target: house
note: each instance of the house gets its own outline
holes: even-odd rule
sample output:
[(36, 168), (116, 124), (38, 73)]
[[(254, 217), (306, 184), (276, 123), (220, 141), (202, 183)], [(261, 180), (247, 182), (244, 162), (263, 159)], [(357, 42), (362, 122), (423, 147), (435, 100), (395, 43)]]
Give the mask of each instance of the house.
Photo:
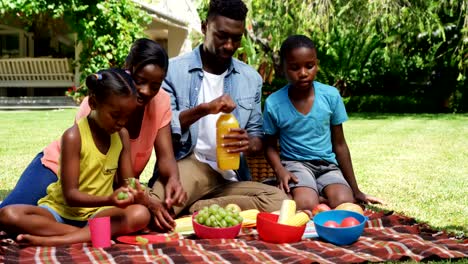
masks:
[[(34, 25), (30, 32), (25, 31), (14, 16), (6, 16), (0, 23), (0, 106), (5, 98), (34, 97), (36, 102), (38, 97), (63, 97), (66, 90), (79, 83), (79, 68), (71, 63), (79, 58), (80, 46), (75, 34), (58, 21), (51, 22), (50, 18), (42, 17), (42, 20)], [(147, 37), (159, 42), (168, 52), (170, 58), (192, 50), (191, 38), (193, 34), (201, 34), (201, 24), (193, 0), (155, 0), (151, 1), (139, 0), (132, 0), (151, 16), (152, 21), (145, 31)]]
[(168, 51), (169, 57), (174, 57), (178, 55), (192, 50), (192, 44), (190, 34), (201, 34), (201, 22), (192, 0), (161, 0), (156, 4), (149, 4), (142, 0), (132, 0), (138, 4), (152, 16), (152, 22), (144, 32), (152, 39), (157, 41), (162, 44), (164, 48)]

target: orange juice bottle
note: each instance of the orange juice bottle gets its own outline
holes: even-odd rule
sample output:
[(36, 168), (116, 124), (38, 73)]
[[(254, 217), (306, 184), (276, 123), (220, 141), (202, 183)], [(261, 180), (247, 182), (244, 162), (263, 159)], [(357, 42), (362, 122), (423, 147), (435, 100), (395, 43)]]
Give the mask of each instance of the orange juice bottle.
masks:
[(240, 160), (240, 153), (228, 153), (226, 148), (222, 147), (222, 143), (229, 143), (237, 140), (227, 139), (223, 139), (222, 136), (228, 134), (230, 128), (239, 128), (239, 124), (237, 120), (233, 114), (229, 113), (228, 114), (222, 113), (218, 119), (216, 125), (217, 129), (216, 140), (217, 145), (216, 149), (217, 157), (217, 163), (218, 167), (222, 170), (235, 170), (239, 168)]

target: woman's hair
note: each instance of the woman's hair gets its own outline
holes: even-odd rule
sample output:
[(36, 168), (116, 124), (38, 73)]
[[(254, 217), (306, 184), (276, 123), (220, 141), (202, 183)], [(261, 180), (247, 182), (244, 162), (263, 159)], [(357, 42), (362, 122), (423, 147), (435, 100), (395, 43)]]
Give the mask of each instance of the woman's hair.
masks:
[(301, 35), (291, 35), (293, 36), (289, 36), (286, 40), (284, 40), (282, 44), (279, 52), (280, 58), (280, 64), (283, 64), (284, 60), (286, 56), (291, 50), (304, 47), (307, 48), (314, 49), (315, 51), (315, 45), (313, 41), (309, 38), (307, 36)]
[(121, 69), (105, 69), (107, 70), (102, 70), (95, 74), (87, 75), (86, 81), (86, 85), (88, 89), (88, 96), (94, 96), (97, 103), (104, 103), (110, 95), (127, 96), (136, 94), (136, 89), (132, 79), (130, 75)]
[(164, 70), (164, 72), (167, 72), (169, 61), (168, 55), (166, 51), (156, 42), (152, 40), (146, 38), (142, 38), (136, 40), (133, 44), (127, 57), (125, 63), (125, 68), (131, 71), (132, 75), (139, 70), (149, 64), (154, 64), (158, 66)]
[(211, 0), (209, 6), (206, 20), (209, 20), (216, 16), (222, 16), (227, 17), (234, 20), (241, 21), (245, 21), (248, 10), (245, 4), (242, 0)]

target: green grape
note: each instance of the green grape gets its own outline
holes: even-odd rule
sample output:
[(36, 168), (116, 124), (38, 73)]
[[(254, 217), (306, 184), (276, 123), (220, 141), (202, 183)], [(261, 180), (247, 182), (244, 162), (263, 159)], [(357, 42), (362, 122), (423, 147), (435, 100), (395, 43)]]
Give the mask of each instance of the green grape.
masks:
[(211, 204), (210, 206), (206, 206), (201, 209), (195, 218), (195, 221), (200, 224), (210, 227), (220, 228), (224, 228), (234, 226), (238, 224), (243, 221), (242, 217), (240, 216), (238, 212), (223, 208), (216, 204)]
[(239, 223), (243, 221), (243, 219), (239, 214), (238, 216), (237, 214), (236, 219)]
[(126, 179), (128, 186), (129, 186), (134, 189), (136, 189), (136, 182), (135, 178), (128, 178)]
[(205, 217), (204, 219), (203, 215), (198, 214), (196, 217), (196, 219), (197, 223), (202, 224), (204, 224), (205, 220)]
[(218, 211), (218, 213), (214, 215), (217, 220), (219, 220), (223, 219), (223, 218), (219, 213)]
[(216, 212), (220, 207), (220, 206), (216, 204), (212, 204), (212, 206), (211, 204), (209, 208), (212, 209), (216, 209)]
[(218, 211), (218, 213), (223, 219), (227, 214), (226, 210), (224, 208), (220, 208)]
[(120, 200), (124, 200), (128, 198), (128, 194), (125, 192), (119, 192), (117, 196), (117, 199)]
[(209, 214), (208, 212), (203, 212), (199, 215), (203, 216), (204, 219), (208, 219), (210, 215)]
[(140, 244), (145, 245), (150, 241), (146, 238), (140, 236), (136, 236), (135, 240)]
[(226, 221), (227, 220), (222, 219), (220, 223), (221, 227), (227, 227), (228, 225)]
[(229, 224), (227, 225), (232, 226), (232, 224), (233, 220), (234, 220), (232, 216), (228, 215), (223, 219)]

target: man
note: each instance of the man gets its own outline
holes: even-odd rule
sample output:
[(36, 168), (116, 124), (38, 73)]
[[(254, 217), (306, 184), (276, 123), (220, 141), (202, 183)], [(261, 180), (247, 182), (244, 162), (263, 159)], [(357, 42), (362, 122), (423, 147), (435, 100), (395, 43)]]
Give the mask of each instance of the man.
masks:
[[(256, 208), (262, 211), (279, 211), (282, 200), (287, 199), (286, 195), (277, 188), (256, 182), (252, 182), (244, 156), (262, 150), (262, 138), (263, 133), (261, 107), (260, 103), (262, 82), (260, 75), (251, 67), (232, 57), (240, 45), (245, 28), (245, 18), (248, 10), (242, 0), (211, 0), (206, 20), (202, 26), (202, 31), (205, 36), (203, 44), (187, 54), (172, 59), (163, 87), (170, 95), (173, 114), (171, 125), (176, 157), (183, 187), (189, 199), (183, 206), (173, 208), (175, 216), (185, 209), (192, 212), (214, 203), (224, 206), (230, 203), (237, 203), (243, 210)], [(239, 122), (240, 128), (231, 131), (225, 138), (234, 139), (235, 142), (224, 144), (229, 151), (241, 153), (241, 163), (238, 171), (221, 171), (216, 164), (216, 120), (222, 112), (227, 113), (232, 112)], [(155, 174), (150, 181), (152, 199), (164, 200), (164, 185), (159, 180), (155, 182), (157, 172), (155, 168)], [(171, 230), (174, 222), (167, 211), (163, 210), (159, 214), (167, 214), (162, 217), (156, 217), (156, 226), (163, 230)]]

